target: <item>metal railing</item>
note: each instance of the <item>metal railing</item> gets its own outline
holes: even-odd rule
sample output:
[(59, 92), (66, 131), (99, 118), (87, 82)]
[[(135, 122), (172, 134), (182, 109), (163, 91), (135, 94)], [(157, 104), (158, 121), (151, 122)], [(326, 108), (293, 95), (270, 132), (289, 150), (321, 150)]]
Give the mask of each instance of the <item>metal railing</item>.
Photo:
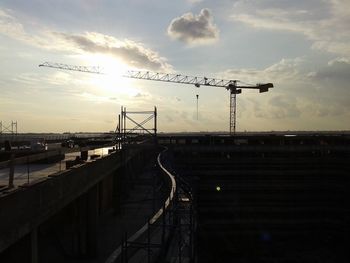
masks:
[(85, 154), (86, 161), (90, 156), (90, 160), (99, 157), (103, 157), (104, 155), (108, 155), (108, 149), (115, 145), (111, 145), (97, 146), (91, 146), (75, 148), (62, 148), (51, 150), (49, 150), (39, 153), (16, 157), (16, 153), (11, 151), (7, 152), (9, 156), (8, 160), (0, 162), (0, 190), (3, 191), (10, 190), (18, 186), (24, 186), (36, 181), (45, 179), (51, 174), (63, 171), (72, 166), (79, 163), (83, 163), (84, 159), (82, 155)]
[[(158, 165), (161, 171), (168, 181), (170, 190), (160, 209), (150, 217), (142, 228), (128, 238), (127, 232), (122, 235), (121, 244), (110, 256), (105, 263), (114, 263), (119, 262), (123, 263), (136, 262), (164, 262), (171, 257), (177, 257), (177, 262), (181, 263), (185, 261), (184, 256), (190, 260), (186, 262), (194, 262), (194, 237), (193, 233), (194, 223), (192, 200), (191, 194), (185, 199), (180, 197), (188, 194), (180, 188), (177, 181), (182, 185), (183, 183), (177, 175), (172, 171), (170, 167), (166, 148), (158, 155), (157, 160)], [(186, 199), (185, 204), (180, 201)], [(176, 251), (169, 251), (176, 247)]]
[[(153, 248), (160, 249), (165, 242), (165, 224), (166, 222), (170, 223), (170, 217), (168, 212), (173, 205), (175, 199), (176, 191), (176, 181), (174, 176), (165, 166), (162, 162), (162, 155), (168, 150), (166, 149), (157, 155), (157, 161), (158, 165), (163, 173), (167, 176), (170, 183), (170, 190), (167, 198), (164, 202), (162, 206), (152, 217), (148, 219), (146, 223), (135, 233), (132, 236), (128, 237), (126, 233), (122, 236), (121, 244), (109, 257), (105, 263), (124, 262), (129, 262), (129, 251), (132, 247), (137, 250), (141, 248), (146, 249), (147, 253), (147, 262), (151, 262), (151, 256)], [(151, 231), (153, 227), (158, 227), (157, 223), (161, 220), (162, 224), (161, 243), (155, 244), (152, 240), (151, 235)]]
[(0, 142), (5, 142), (3, 141), (9, 140), (13, 142), (29, 141), (39, 139), (47, 141), (59, 141), (68, 139), (73, 138), (83, 138), (85, 139), (92, 138), (115, 137), (115, 133), (71, 133), (57, 134), (53, 133), (53, 134), (49, 133), (47, 134), (43, 133), (23, 134), (24, 133), (18, 134), (0, 134)]

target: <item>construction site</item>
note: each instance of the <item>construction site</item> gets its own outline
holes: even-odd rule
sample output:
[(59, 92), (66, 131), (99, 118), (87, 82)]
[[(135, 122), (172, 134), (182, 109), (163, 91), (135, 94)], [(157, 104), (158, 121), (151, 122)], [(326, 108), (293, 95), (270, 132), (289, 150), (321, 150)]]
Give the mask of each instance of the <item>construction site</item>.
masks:
[[(237, 96), (243, 89), (252, 89), (263, 93), (275, 86), (271, 83), (242, 86), (238, 80), (228, 80), (182, 75), (135, 71), (129, 71), (124, 77), (136, 79), (200, 86), (225, 88), (230, 94), (228, 131), (220, 133), (158, 133), (157, 107), (146, 111), (131, 111), (122, 105), (115, 131), (98, 134), (18, 134), (17, 120), (8, 125), (1, 123), (0, 202), (0, 262), (103, 262), (107, 263), (146, 262), (192, 263), (233, 262), (311, 262), (344, 263), (349, 262), (349, 210), (347, 202), (349, 193), (350, 132), (236, 132)], [(40, 67), (100, 74), (100, 69), (45, 62)], [(197, 119), (198, 115), (198, 98), (197, 94)]]
[(349, 0), (302, 1), (258, 0), (207, 1), (199, 0), (163, 1), (67, 0), (2, 0), (0, 4), (0, 223), (0, 263), (349, 263), (350, 225), (350, 88), (350, 4)]
[[(83, 153), (93, 148), (77, 148), (82, 161), (68, 165), (56, 173), (44, 173), (23, 183), (14, 177), (8, 184), (6, 176), (11, 177), (19, 167), (54, 153), (56, 150), (14, 158), (1, 162), (1, 167), (7, 171), (1, 182), (1, 203), (0, 256), (1, 262), (324, 262), (348, 262), (349, 213), (347, 204), (349, 181), (350, 134), (303, 134), (292, 136), (286, 134), (222, 135), (159, 135), (145, 136), (127, 135), (128, 127), (124, 126), (125, 132), (120, 134), (119, 146), (104, 156), (92, 156)], [(59, 152), (67, 154), (70, 150), (61, 148)]]

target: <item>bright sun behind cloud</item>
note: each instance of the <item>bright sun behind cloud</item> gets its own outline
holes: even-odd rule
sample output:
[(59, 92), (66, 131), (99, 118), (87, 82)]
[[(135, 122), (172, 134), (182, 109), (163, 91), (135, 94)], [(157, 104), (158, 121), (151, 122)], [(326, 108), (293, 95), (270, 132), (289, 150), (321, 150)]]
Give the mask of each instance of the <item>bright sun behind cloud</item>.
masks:
[(118, 95), (136, 96), (139, 92), (139, 90), (131, 86), (131, 80), (122, 76), (130, 69), (127, 65), (114, 57), (106, 55), (98, 54), (92, 54), (82, 56), (82, 60), (84, 60), (84, 64), (99, 67), (103, 74), (92, 74), (89, 77), (89, 81), (91, 85), (99, 89), (101, 94)]

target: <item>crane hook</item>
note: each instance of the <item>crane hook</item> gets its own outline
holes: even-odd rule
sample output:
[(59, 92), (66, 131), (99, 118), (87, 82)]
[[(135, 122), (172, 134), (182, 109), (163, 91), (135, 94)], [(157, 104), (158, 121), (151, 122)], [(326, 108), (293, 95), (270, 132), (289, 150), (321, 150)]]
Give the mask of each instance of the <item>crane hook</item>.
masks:
[(198, 102), (199, 96), (200, 95), (196, 94), (196, 100), (197, 98), (196, 103), (196, 107), (197, 105), (196, 109), (197, 107), (197, 121), (198, 119)]

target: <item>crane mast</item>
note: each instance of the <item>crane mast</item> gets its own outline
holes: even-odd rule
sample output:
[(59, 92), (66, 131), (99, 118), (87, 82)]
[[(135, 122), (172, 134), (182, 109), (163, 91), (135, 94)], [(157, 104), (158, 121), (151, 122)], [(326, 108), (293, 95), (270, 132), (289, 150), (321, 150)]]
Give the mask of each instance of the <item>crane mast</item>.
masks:
[[(267, 92), (269, 88), (273, 88), (273, 84), (269, 83), (252, 85), (238, 85), (239, 80), (229, 80), (201, 77), (192, 76), (177, 74), (159, 73), (147, 71), (128, 71), (122, 76), (129, 78), (145, 80), (157, 81), (173, 83), (186, 84), (190, 84), (195, 86), (199, 88), (201, 86), (218, 87), (222, 87), (227, 89), (230, 93), (230, 122), (229, 120), (230, 134), (236, 134), (236, 116), (237, 108), (236, 96), (242, 92), (242, 89), (254, 89), (259, 90), (260, 93)], [(39, 65), (39, 67), (47, 67), (75, 71), (99, 74), (103, 74), (99, 67), (95, 67), (77, 66), (58, 63), (45, 62)]]

